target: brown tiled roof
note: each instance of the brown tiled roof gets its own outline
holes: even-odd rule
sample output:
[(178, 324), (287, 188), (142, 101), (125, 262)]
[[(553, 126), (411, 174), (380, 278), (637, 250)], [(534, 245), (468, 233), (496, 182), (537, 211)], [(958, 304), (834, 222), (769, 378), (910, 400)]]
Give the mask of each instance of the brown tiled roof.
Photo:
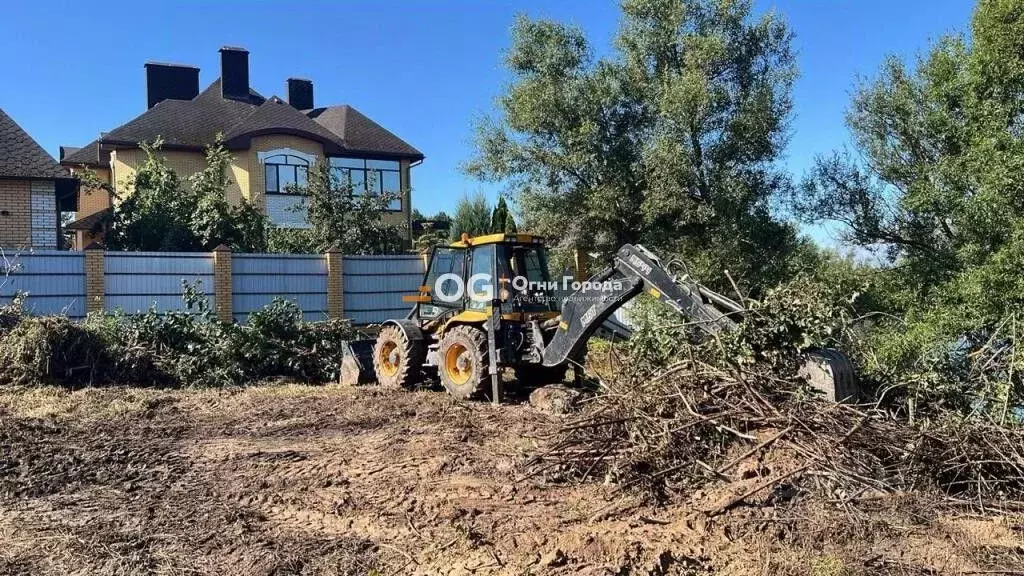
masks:
[(98, 231), (102, 225), (113, 213), (112, 208), (106, 208), (72, 222), (63, 227), (68, 230), (77, 230), (91, 232)]
[(100, 150), (99, 141), (96, 140), (83, 147), (75, 149), (68, 147), (64, 147), (66, 152), (61, 160), (61, 164), (69, 166), (79, 166), (83, 165), (93, 167), (109, 167), (110, 159), (110, 154), (109, 150)]
[(225, 140), (229, 147), (236, 144), (248, 145), (248, 137), (273, 133), (285, 133), (299, 136), (321, 142), (329, 152), (339, 153), (343, 151), (342, 139), (301, 112), (277, 97), (271, 97), (265, 103), (225, 134)]
[(372, 154), (377, 153), (422, 159), (424, 154), (367, 117), (350, 105), (340, 105), (323, 108), (317, 108), (306, 112), (311, 118), (341, 138), (346, 151)]
[(299, 111), (275, 97), (267, 100), (253, 90), (247, 100), (227, 99), (222, 96), (220, 78), (192, 100), (164, 100), (129, 122), (101, 136), (99, 140), (65, 156), (60, 163), (67, 165), (105, 166), (109, 164), (109, 149), (121, 146), (135, 147), (141, 142), (150, 142), (160, 135), (166, 148), (201, 149), (213, 142), (218, 133), (223, 135), (230, 148), (247, 148), (250, 136), (274, 133), (292, 134), (320, 141), (328, 154), (351, 153), (422, 159), (423, 154), (352, 107), (345, 105)]
[(0, 108), (0, 177), (14, 178), (70, 179), (71, 175), (12, 119)]
[(248, 101), (223, 98), (221, 94), (221, 82), (219, 78), (193, 100), (164, 100), (131, 121), (103, 135), (100, 140), (102, 144), (135, 146), (139, 143), (152, 141), (158, 136), (162, 138), (165, 147), (201, 148), (212, 143), (218, 133), (225, 134), (252, 114), (264, 101), (263, 97), (252, 90)]

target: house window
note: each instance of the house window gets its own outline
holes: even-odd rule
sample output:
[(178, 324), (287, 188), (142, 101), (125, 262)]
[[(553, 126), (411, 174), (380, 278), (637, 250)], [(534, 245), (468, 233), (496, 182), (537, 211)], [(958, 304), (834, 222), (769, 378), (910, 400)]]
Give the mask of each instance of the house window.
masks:
[(389, 203), (388, 209), (394, 211), (402, 211), (401, 190), (402, 192), (400, 165), (399, 161), (371, 159), (338, 157), (332, 157), (330, 160), (332, 177), (342, 185), (351, 187), (352, 193), (358, 195), (368, 192), (374, 194), (387, 193), (395, 196)]
[(264, 161), (266, 194), (289, 194), (302, 193), (308, 183), (309, 160), (290, 154), (279, 154), (272, 156), (266, 157)]

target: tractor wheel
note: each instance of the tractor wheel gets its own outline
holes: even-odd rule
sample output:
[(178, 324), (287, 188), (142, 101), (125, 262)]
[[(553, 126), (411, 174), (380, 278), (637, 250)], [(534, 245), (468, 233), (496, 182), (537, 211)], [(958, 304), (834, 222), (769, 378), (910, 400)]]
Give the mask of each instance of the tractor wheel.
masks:
[(488, 381), (488, 357), (486, 336), (482, 330), (465, 325), (454, 327), (443, 336), (439, 349), (439, 363), (438, 370), (442, 384), (452, 396), (461, 399), (467, 399), (481, 396), (485, 392)]
[(418, 384), (420, 379), (420, 374), (425, 357), (425, 351), (421, 343), (410, 341), (402, 330), (398, 326), (389, 325), (381, 329), (374, 346), (373, 355), (373, 363), (377, 380), (380, 385), (391, 388), (411, 388)]

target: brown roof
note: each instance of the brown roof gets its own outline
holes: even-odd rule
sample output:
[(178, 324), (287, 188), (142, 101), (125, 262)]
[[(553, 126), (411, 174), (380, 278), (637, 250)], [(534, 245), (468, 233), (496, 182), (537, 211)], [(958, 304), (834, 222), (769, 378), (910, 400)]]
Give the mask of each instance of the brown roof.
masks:
[(271, 97), (241, 122), (233, 127), (225, 136), (225, 140), (229, 147), (235, 146), (248, 147), (248, 138), (256, 135), (275, 133), (286, 133), (321, 142), (330, 152), (339, 153), (343, 151), (342, 139), (295, 108), (276, 97)]
[(217, 134), (222, 134), (229, 148), (248, 148), (250, 137), (264, 134), (281, 133), (296, 135), (322, 142), (328, 155), (348, 153), (422, 159), (422, 153), (350, 106), (345, 105), (302, 111), (297, 110), (276, 97), (267, 100), (253, 90), (247, 100), (224, 98), (221, 92), (221, 82), (219, 78), (192, 100), (164, 100), (129, 122), (112, 130), (80, 150), (66, 154), (61, 163), (67, 165), (105, 166), (109, 164), (109, 150), (120, 146), (135, 147), (141, 142), (149, 142), (160, 136), (168, 149), (202, 149), (214, 141)]
[(424, 155), (418, 150), (367, 117), (350, 105), (335, 106), (310, 110), (306, 113), (318, 123), (340, 137), (347, 151), (373, 154), (378, 153), (422, 159)]
[(81, 148), (62, 147), (65, 149), (65, 153), (61, 160), (61, 164), (71, 166), (78, 166), (83, 165), (87, 166), (104, 168), (109, 167), (110, 159), (110, 154), (109, 150), (100, 150), (99, 140), (95, 140)]
[(54, 179), (70, 179), (71, 175), (10, 117), (0, 108), (0, 178), (31, 178)]
[(106, 208), (72, 222), (63, 227), (68, 230), (78, 230), (90, 232), (98, 231), (102, 225), (113, 213), (112, 208)]

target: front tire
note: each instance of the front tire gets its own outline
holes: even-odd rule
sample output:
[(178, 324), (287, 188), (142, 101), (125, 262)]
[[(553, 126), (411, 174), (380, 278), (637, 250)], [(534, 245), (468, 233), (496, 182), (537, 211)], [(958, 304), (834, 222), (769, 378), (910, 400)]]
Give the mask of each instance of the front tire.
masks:
[(373, 352), (373, 358), (375, 374), (379, 384), (385, 387), (410, 389), (419, 383), (421, 370), (426, 355), (421, 342), (410, 340), (402, 329), (397, 326), (389, 325), (381, 329), (376, 341)]
[(468, 399), (482, 396), (486, 390), (488, 367), (487, 338), (483, 331), (468, 325), (455, 326), (443, 336), (439, 349), (439, 365), (438, 370), (442, 384), (451, 396), (460, 399)]

